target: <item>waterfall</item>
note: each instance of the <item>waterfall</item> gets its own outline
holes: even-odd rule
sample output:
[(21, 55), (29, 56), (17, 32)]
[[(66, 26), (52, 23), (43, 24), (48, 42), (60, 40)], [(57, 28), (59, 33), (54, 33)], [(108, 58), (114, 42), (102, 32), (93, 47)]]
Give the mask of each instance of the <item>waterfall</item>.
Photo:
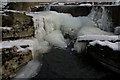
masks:
[(112, 31), (112, 24), (111, 19), (108, 12), (110, 12), (103, 6), (101, 7), (93, 7), (90, 14), (87, 16), (90, 17), (97, 25), (97, 27), (105, 31), (109, 31), (108, 32)]
[(102, 12), (101, 23), (99, 23), (103, 25), (99, 26), (101, 28), (106, 31), (109, 31), (109, 33), (112, 29), (112, 24), (110, 16), (108, 15), (108, 11), (105, 7), (101, 7), (103, 11)]

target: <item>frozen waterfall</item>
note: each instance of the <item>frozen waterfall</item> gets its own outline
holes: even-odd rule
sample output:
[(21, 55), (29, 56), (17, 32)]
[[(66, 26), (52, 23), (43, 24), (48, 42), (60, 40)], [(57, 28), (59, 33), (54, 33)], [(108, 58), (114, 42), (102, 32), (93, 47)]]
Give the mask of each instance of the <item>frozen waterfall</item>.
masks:
[[(108, 32), (105, 31), (109, 31), (110, 31), (110, 25), (107, 17), (107, 13), (104, 8), (102, 8), (101, 8), (98, 12), (96, 10), (92, 10), (92, 12), (87, 16), (81, 17), (73, 17), (69, 14), (59, 13), (53, 11), (35, 12), (27, 13), (27, 15), (33, 16), (34, 25), (35, 31), (35, 35), (32, 39), (33, 43), (32, 42), (33, 51), (33, 55), (34, 59), (30, 62), (23, 68), (21, 72), (17, 73), (20, 75), (16, 76), (16, 78), (31, 78), (31, 76), (33, 76), (37, 74), (38, 67), (42, 66), (41, 65), (38, 61), (42, 53), (46, 53), (50, 51), (51, 49), (51, 47), (56, 47), (64, 49), (66, 49), (69, 44), (72, 40), (76, 40), (74, 44), (74, 48), (72, 48), (78, 52), (78, 53), (82, 53), (82, 51), (84, 51), (86, 47), (86, 43), (80, 42), (77, 41), (77, 38), (82, 35), (96, 34), (97, 35), (112, 35), (112, 33)], [(68, 39), (65, 39), (64, 37), (66, 34), (69, 35)], [(29, 74), (27, 74), (29, 69), (35, 70), (33, 71), (29, 71)], [(103, 30), (100, 29), (101, 27)], [(97, 17), (95, 16), (98, 15)], [(31, 67), (28, 66), (30, 65)], [(102, 13), (101, 10), (102, 9)], [(101, 16), (102, 14), (102, 18)], [(105, 21), (102, 21), (103, 20)]]
[(112, 24), (111, 19), (108, 12), (110, 12), (103, 6), (101, 7), (93, 7), (90, 14), (87, 16), (90, 18), (98, 25), (96, 26), (105, 31), (106, 31), (110, 32), (112, 29)]

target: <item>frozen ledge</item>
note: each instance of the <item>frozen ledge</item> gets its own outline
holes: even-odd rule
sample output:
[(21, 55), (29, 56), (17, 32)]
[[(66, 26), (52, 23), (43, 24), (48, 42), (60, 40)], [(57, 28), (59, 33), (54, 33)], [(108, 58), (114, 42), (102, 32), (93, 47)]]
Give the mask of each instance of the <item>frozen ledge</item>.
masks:
[(26, 50), (20, 47), (21, 46), (28, 45), (29, 46), (28, 49), (31, 50), (32, 50), (32, 47), (30, 47), (33, 43), (33, 41), (29, 39), (18, 39), (20, 40), (8, 41), (4, 41), (0, 42), (0, 49), (5, 48), (11, 48), (15, 46), (18, 48), (18, 52), (20, 51), (24, 51)]
[(82, 35), (84, 36), (79, 36), (77, 40), (80, 41), (91, 41), (96, 40), (107, 41), (105, 40), (112, 41), (120, 41), (120, 36), (118, 35)]

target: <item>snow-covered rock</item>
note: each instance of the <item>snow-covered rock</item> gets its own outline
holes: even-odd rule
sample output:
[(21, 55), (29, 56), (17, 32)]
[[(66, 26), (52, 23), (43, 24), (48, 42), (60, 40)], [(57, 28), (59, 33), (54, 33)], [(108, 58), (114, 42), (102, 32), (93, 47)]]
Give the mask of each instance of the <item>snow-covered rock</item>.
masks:
[[(101, 36), (101, 35), (114, 35), (112, 33), (109, 32), (106, 32), (96, 27), (85, 26), (80, 29), (80, 31), (78, 32), (78, 34), (77, 34), (77, 40), (76, 43), (74, 44), (74, 50), (76, 50), (78, 53), (82, 53), (82, 51), (84, 51), (85, 50), (85, 46), (86, 46), (87, 42), (85, 43), (85, 42), (80, 42), (78, 43), (78, 40), (81, 38), (79, 36), (84, 36), (84, 37), (82, 37), (82, 39), (84, 39), (85, 40), (86, 39), (84, 35), (96, 35), (96, 36), (98, 35), (98, 36)], [(93, 38), (93, 39), (98, 39), (95, 36), (94, 37), (93, 36), (88, 38), (87, 39), (90, 39)], [(112, 37), (112, 39), (115, 37)], [(103, 36), (104, 37), (104, 36)], [(84, 38), (85, 38), (85, 39)]]
[[(21, 50), (19, 51), (24, 50), (19, 46), (28, 45), (29, 45), (29, 47), (25, 49), (33, 50), (32, 51), (33, 58), (35, 55), (38, 55), (38, 53), (48, 53), (46, 52), (50, 50), (50, 48), (49, 43), (46, 41), (39, 42), (36, 38), (32, 38), (34, 39), (22, 39), (11, 41), (4, 41), (0, 42), (0, 49), (5, 48), (10, 48), (16, 46), (20, 49), (17, 51)], [(36, 57), (35, 56), (35, 58), (36, 58)]]
[(78, 41), (87, 40), (85, 41), (98, 40), (105, 40), (103, 41), (107, 40), (112, 41), (120, 40), (119, 37), (120, 36), (110, 35), (82, 35), (84, 36), (79, 36), (78, 39)]
[(102, 41), (96, 40), (94, 41), (93, 41), (89, 43), (90, 45), (95, 46), (97, 44), (101, 45), (102, 46), (107, 46), (112, 49), (116, 51), (116, 50), (119, 51), (120, 51), (120, 47), (119, 49), (120, 45), (120, 42), (113, 43), (108, 41)]
[(0, 27), (0, 29), (12, 30), (11, 29), (13, 28), (11, 27)]

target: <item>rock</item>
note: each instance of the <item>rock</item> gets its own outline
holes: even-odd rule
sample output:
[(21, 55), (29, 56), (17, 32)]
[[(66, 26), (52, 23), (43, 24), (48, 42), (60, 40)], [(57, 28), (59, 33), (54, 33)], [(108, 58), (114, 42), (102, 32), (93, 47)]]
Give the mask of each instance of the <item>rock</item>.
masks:
[[(39, 11), (43, 11), (45, 6), (49, 4), (50, 3), (44, 2), (19, 2), (13, 3), (15, 2), (11, 2), (6, 6), (10, 6), (9, 7), (8, 9), (22, 11), (26, 11), (30, 12), (33, 11), (31, 12)], [(43, 7), (38, 7), (40, 5)], [(36, 7), (35, 8), (35, 6), (36, 6)]]
[(21, 38), (25, 38), (34, 36), (34, 28), (32, 18), (31, 16), (28, 16), (22, 13), (9, 12), (5, 12), (5, 14), (8, 16), (1, 15), (3, 16), (2, 19), (2, 23), (3, 25), (1, 26), (6, 27), (7, 26), (12, 28), (10, 30), (6, 29), (2, 29), (2, 40), (12, 40)]
[(110, 48), (107, 46), (102, 46), (98, 44), (94, 45), (96, 46), (88, 46), (87, 50), (87, 54), (91, 56), (91, 58), (95, 58), (93, 59), (98, 62), (109, 69), (115, 72), (120, 73), (120, 61), (119, 63), (120, 59), (120, 53), (119, 55), (120, 51), (114, 51)]
[(15, 45), (14, 47), (8, 48), (2, 48), (2, 52), (1, 50), (2, 54), (2, 79), (6, 79), (10, 78), (15, 77), (17, 71), (18, 71), (32, 59), (32, 51), (30, 50), (21, 51), (17, 51), (18, 49)]

